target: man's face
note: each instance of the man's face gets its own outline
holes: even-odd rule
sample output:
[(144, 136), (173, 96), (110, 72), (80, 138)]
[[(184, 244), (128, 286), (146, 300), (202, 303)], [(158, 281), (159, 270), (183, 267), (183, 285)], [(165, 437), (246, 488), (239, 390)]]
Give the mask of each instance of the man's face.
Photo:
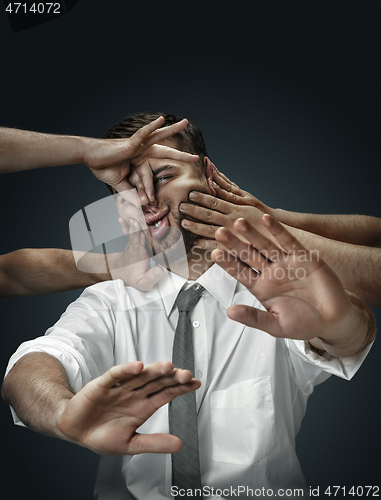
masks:
[[(181, 227), (181, 221), (184, 217), (179, 210), (179, 205), (183, 202), (191, 203), (188, 198), (190, 191), (195, 190), (207, 193), (210, 193), (205, 174), (194, 164), (172, 160), (164, 159), (155, 159), (151, 165), (153, 172), (156, 202), (149, 204), (143, 205), (143, 211), (150, 233), (151, 241), (155, 254), (167, 251), (174, 246), (182, 233), (185, 245), (185, 249), (187, 254), (193, 249), (193, 243), (197, 236)], [(160, 144), (178, 149), (176, 143), (170, 140), (166, 140)]]

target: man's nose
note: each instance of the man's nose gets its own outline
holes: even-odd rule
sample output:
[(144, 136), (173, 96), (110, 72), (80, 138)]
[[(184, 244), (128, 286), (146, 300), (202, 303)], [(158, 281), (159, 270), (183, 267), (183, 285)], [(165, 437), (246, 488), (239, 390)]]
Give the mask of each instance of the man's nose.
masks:
[(154, 201), (150, 201), (147, 195), (145, 194), (144, 196), (140, 196), (139, 194), (139, 199), (142, 207), (145, 212), (148, 212), (156, 208), (157, 208), (158, 204), (156, 197)]

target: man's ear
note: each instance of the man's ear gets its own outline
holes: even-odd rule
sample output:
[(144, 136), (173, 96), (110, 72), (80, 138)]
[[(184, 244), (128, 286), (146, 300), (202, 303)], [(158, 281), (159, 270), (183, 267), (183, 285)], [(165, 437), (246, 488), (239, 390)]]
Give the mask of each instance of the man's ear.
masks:
[(208, 186), (213, 196), (216, 196), (217, 194), (213, 186), (213, 173), (216, 167), (215, 166), (210, 160), (208, 157), (204, 157), (204, 165), (205, 173), (207, 180)]

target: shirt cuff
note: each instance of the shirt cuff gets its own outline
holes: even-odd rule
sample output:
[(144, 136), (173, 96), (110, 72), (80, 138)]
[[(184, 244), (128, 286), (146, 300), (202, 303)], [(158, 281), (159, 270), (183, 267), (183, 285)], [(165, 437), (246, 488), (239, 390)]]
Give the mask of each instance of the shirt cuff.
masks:
[(326, 352), (320, 355), (312, 349), (308, 341), (289, 339), (285, 339), (286, 344), (291, 351), (299, 357), (324, 371), (337, 376), (346, 380), (350, 380), (358, 370), (372, 347), (373, 343), (367, 346), (360, 352), (352, 356), (338, 358), (333, 356)]

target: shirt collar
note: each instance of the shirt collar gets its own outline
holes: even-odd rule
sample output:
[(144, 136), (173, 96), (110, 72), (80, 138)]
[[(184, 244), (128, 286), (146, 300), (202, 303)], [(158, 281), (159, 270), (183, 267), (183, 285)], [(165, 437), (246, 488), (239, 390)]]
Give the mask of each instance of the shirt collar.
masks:
[[(213, 264), (196, 282), (200, 284), (217, 300), (227, 309), (232, 303), (238, 282), (221, 268), (220, 266)], [(174, 305), (178, 294), (184, 284), (187, 280), (169, 271), (165, 270), (165, 274), (160, 280), (157, 285), (166, 311), (168, 317)]]

